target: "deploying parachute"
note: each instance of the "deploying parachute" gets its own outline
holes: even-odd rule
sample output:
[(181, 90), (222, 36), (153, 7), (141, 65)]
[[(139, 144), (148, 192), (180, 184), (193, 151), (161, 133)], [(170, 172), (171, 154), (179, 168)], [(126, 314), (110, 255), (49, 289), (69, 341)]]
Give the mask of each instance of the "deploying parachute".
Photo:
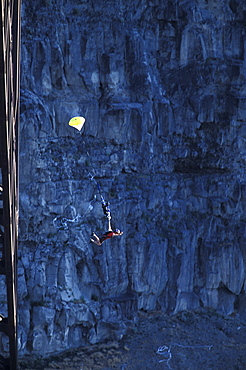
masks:
[(82, 129), (85, 122), (85, 118), (83, 117), (73, 117), (71, 120), (70, 118), (69, 125), (75, 128), (80, 131), (82, 130), (80, 129)]

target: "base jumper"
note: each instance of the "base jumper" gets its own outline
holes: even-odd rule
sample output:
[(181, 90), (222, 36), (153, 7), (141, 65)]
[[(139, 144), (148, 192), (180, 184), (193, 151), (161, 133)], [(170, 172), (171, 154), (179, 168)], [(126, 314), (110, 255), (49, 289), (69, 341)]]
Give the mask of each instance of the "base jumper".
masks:
[(114, 232), (112, 229), (111, 224), (111, 216), (108, 202), (106, 203), (101, 194), (103, 212), (106, 216), (108, 220), (108, 231), (107, 231), (100, 237), (98, 237), (94, 232), (92, 235), (91, 241), (99, 246), (105, 241), (105, 240), (110, 239), (115, 236), (119, 236), (123, 234), (123, 232), (117, 229), (116, 228)]

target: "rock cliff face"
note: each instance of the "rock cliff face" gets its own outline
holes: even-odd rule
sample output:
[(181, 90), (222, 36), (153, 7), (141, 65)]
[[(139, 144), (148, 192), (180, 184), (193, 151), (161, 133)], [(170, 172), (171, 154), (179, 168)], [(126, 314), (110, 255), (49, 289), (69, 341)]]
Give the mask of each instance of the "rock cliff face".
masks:
[[(212, 307), (225, 315), (241, 308), (245, 295), (246, 194), (245, 157), (246, 125), (246, 50), (245, 46), (246, 8), (244, 0), (167, 0), (119, 1), (83, 0), (38, 0), (31, 6), (23, 0), (22, 13), (22, 86), (20, 146), (19, 311), (20, 354), (30, 353), (44, 355), (84, 344), (122, 338), (129, 322), (136, 319), (137, 310), (160, 310), (170, 313), (202, 307)], [(89, 241), (93, 231), (99, 234), (106, 229), (106, 219), (102, 212), (98, 190), (90, 175), (100, 182), (103, 195), (110, 203), (114, 226), (124, 230), (124, 234), (98, 247)], [(82, 134), (68, 126), (69, 119), (78, 114), (87, 118)]]

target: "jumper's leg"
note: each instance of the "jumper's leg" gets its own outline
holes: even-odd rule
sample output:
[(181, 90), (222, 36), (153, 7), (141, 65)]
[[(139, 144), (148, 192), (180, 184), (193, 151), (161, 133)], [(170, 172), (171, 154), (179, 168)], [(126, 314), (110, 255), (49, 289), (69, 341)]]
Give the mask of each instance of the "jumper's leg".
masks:
[(91, 239), (91, 243), (92, 242), (99, 246), (102, 244), (99, 240), (99, 243), (98, 241), (91, 238), (90, 241)]
[(92, 234), (96, 241), (99, 242), (100, 242), (100, 240), (98, 236), (94, 233)]
[(92, 242), (100, 246), (102, 243), (100, 241), (99, 237), (94, 233), (92, 234), (93, 238), (90, 239)]

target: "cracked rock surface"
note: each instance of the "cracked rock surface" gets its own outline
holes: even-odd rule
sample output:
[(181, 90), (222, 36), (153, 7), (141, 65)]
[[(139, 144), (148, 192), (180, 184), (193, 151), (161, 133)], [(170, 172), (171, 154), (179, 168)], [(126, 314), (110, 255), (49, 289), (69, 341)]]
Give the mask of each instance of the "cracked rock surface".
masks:
[(54, 356), (45, 360), (32, 360), (28, 359), (22, 360), (20, 369), (37, 369), (50, 370), (54, 369), (73, 370), (107, 370), (116, 369), (120, 370), (165, 369), (207, 369), (216, 370), (231, 369), (245, 369), (246, 361), (246, 337), (245, 314), (225, 317), (212, 310), (196, 310), (187, 312), (182, 312), (173, 316), (169, 316), (156, 311), (149, 314), (141, 312), (138, 324), (128, 328), (126, 336), (119, 342), (110, 342), (83, 347), (73, 351), (68, 351), (59, 356)]

